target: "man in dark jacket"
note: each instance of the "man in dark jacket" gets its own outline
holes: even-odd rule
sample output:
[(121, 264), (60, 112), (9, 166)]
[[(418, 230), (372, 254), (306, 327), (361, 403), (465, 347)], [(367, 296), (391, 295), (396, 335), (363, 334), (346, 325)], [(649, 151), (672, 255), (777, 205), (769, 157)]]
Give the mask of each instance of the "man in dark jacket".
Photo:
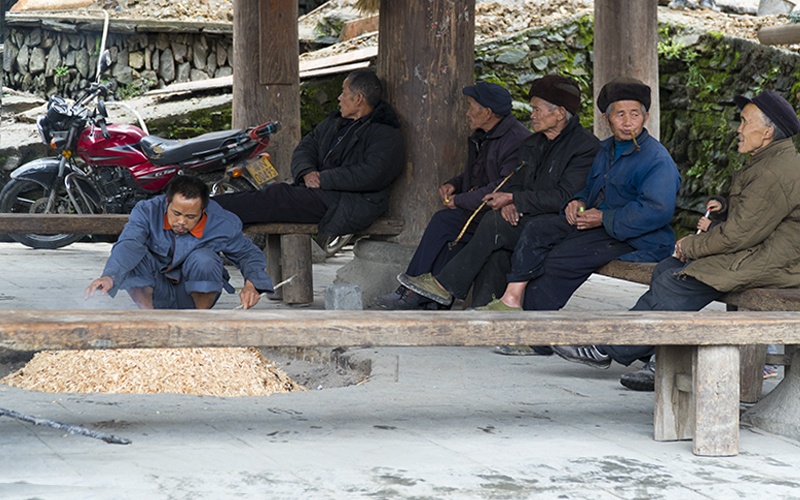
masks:
[(244, 224), (272, 222), (318, 223), (320, 235), (336, 236), (358, 232), (370, 226), (388, 207), (391, 182), (404, 170), (405, 152), (397, 115), (390, 105), (382, 100), (382, 86), (378, 77), (370, 70), (355, 70), (345, 79), (339, 99), (340, 110), (332, 114), (301, 140), (292, 156), (293, 184), (279, 183), (270, 185), (260, 190), (221, 195), (213, 198), (224, 208), (238, 215)]
[[(493, 294), (500, 294), (506, 285), (505, 273), (511, 253), (528, 221), (537, 215), (558, 213), (570, 197), (584, 186), (591, 164), (599, 149), (599, 141), (593, 134), (582, 127), (577, 116), (580, 106), (580, 91), (576, 83), (570, 79), (554, 75), (549, 75), (533, 81), (529, 95), (532, 109), (531, 120), (535, 133), (524, 142), (519, 153), (519, 161), (526, 163), (498, 192), (487, 194), (484, 198), (492, 210), (483, 218), (470, 242), (434, 278), (431, 273), (415, 277), (404, 274), (397, 276), (400, 283), (417, 293), (443, 304), (449, 304), (454, 297), (465, 298), (474, 281), (473, 305), (483, 305), (490, 301)], [(432, 283), (438, 288), (437, 280), (447, 291), (441, 291), (447, 299), (435, 298), (419, 292), (419, 283)]]
[[(461, 90), (468, 100), (467, 118), (472, 134), (468, 140), (468, 152), (466, 168), (462, 173), (439, 186), (438, 194), (444, 208), (433, 215), (405, 272), (413, 277), (426, 273), (438, 273), (451, 258), (469, 241), (483, 214), (490, 209), (488, 205), (475, 215), (457, 243), (453, 244), (472, 215), (480, 206), (485, 195), (490, 193), (519, 165), (518, 152), (523, 140), (531, 135), (530, 131), (517, 121), (511, 113), (513, 101), (510, 94), (503, 86), (483, 82), (465, 87)], [(376, 305), (385, 309), (415, 309), (431, 304), (430, 300), (413, 293), (401, 286), (395, 292), (376, 298)]]
[[(673, 215), (680, 177), (674, 162), (664, 147), (655, 139), (649, 136), (645, 128), (650, 102), (650, 88), (637, 80), (622, 78), (607, 83), (598, 95), (597, 102), (614, 136), (605, 140), (595, 158), (584, 189), (571, 197), (564, 214), (542, 214), (526, 224), (514, 249), (511, 271), (508, 275), (508, 284), (502, 296), (482, 308), (492, 310), (543, 310), (557, 310), (564, 306), (573, 293), (595, 270), (611, 260), (618, 258), (633, 260), (658, 260), (670, 254), (674, 242), (674, 235), (669, 224)], [(457, 291), (451, 282), (430, 280), (406, 286), (441, 303), (447, 303)]]

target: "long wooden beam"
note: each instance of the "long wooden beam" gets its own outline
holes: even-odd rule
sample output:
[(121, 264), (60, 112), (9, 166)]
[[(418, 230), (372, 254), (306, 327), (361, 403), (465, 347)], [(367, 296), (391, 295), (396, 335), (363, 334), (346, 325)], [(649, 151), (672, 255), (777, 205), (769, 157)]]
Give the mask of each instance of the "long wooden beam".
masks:
[[(128, 214), (103, 214), (81, 215), (55, 214), (16, 214), (0, 213), (0, 234), (17, 234), (21, 233), (50, 234), (72, 233), (79, 234), (119, 234), (128, 220)], [(279, 234), (316, 234), (318, 230), (317, 224), (283, 223), (250, 224), (243, 230), (248, 233)], [(373, 235), (396, 235), (403, 229), (403, 222), (395, 219), (378, 219), (363, 233)]]
[(127, 348), (270, 346), (326, 347), (349, 346), (489, 346), (507, 344), (539, 345), (544, 344), (699, 345), (800, 344), (800, 312), (604, 312), (549, 311), (508, 313), (503, 312), (427, 311), (403, 312), (381, 311), (314, 311), (300, 310), (244, 311), (222, 310), (198, 311), (8, 310), (0, 312), (0, 346), (13, 350)]
[(790, 24), (783, 26), (778, 26), (764, 27), (758, 30), (757, 35), (759, 42), (765, 45), (785, 45), (797, 43), (800, 39), (800, 25), (794, 24)]
[(119, 214), (84, 215), (50, 214), (16, 214), (0, 213), (0, 234), (18, 234), (22, 233), (43, 234), (60, 234), (64, 233), (85, 234), (119, 234), (127, 221), (129, 215)]

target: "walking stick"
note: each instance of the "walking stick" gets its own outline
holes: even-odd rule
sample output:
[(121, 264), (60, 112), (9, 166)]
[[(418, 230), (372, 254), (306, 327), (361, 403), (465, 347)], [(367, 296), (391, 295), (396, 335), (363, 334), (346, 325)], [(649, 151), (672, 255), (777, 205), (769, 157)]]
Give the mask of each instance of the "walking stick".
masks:
[(90, 430), (84, 427), (79, 426), (36, 417), (31, 415), (24, 414), (8, 409), (0, 408), (0, 416), (7, 416), (19, 420), (37, 425), (47, 426), (68, 432), (69, 434), (78, 435), (99, 439), (107, 443), (124, 445), (131, 444), (130, 440), (102, 432)]
[[(486, 205), (486, 201), (483, 201), (475, 210), (468, 219), (467, 221), (454, 241), (449, 244), (449, 248), (451, 249), (455, 247), (461, 239), (469, 226), (475, 217), (482, 209)], [(491, 193), (497, 192), (511, 176), (520, 171), (527, 163), (523, 161), (508, 174), (494, 189)]]

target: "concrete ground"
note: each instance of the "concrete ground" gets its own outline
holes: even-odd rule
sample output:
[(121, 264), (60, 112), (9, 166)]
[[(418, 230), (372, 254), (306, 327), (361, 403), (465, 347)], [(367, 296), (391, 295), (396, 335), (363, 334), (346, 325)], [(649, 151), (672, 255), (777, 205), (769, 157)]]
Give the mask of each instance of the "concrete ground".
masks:
[[(349, 350), (356, 359), (372, 359), (372, 373), (366, 383), (349, 387), (248, 398), (224, 398), (176, 395), (53, 394), (26, 391), (0, 385), (0, 407), (106, 432), (132, 440), (131, 445), (115, 445), (0, 416), (0, 499), (341, 499), (345, 498), (430, 499), (575, 499), (662, 498), (667, 499), (800, 498), (800, 443), (755, 429), (741, 428), (740, 455), (728, 458), (694, 457), (690, 442), (653, 442), (653, 393), (636, 393), (618, 385), (619, 375), (632, 369), (616, 365), (605, 371), (567, 363), (555, 357), (503, 357), (483, 348), (383, 348)], [(105, 244), (78, 244), (56, 251), (34, 251), (13, 243), (0, 243), (0, 309), (131, 308), (128, 298), (83, 300), (82, 289), (101, 271), (109, 246)], [(604, 278), (593, 278), (580, 289), (567, 308), (603, 311), (630, 307), (644, 287)], [(348, 254), (315, 266), (316, 308), (321, 307), (322, 293), (338, 267), (350, 260)], [(230, 295), (217, 307), (233, 307), (238, 301)], [(257, 307), (285, 307), (266, 300)]]

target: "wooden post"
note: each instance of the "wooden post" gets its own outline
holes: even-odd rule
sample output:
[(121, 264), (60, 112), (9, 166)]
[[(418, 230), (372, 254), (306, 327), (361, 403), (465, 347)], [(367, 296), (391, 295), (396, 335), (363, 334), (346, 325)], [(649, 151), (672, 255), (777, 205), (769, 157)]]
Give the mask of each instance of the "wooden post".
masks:
[[(627, 76), (639, 79), (651, 87), (652, 93), (652, 103), (649, 111), (650, 117), (646, 126), (650, 134), (658, 139), (660, 134), (659, 119), (659, 97), (657, 44), (658, 40), (657, 23), (657, 14), (658, 0), (595, 0), (594, 5), (594, 94), (595, 100), (603, 85), (615, 77)], [(601, 113), (595, 105), (594, 114), (594, 132), (601, 140), (611, 135), (606, 123), (602, 119)]]
[(691, 383), (687, 384), (683, 381), (687, 378), (691, 379), (692, 369), (692, 353), (695, 348), (690, 346), (656, 346), (656, 366), (654, 416), (654, 440), (659, 441), (669, 441), (691, 439), (693, 435), (695, 407), (695, 399), (692, 393)]
[(431, 216), (441, 205), (436, 195), (438, 185), (463, 169), (466, 158), (466, 140), (468, 133), (465, 116), (466, 102), (461, 92), (462, 87), (473, 83), (474, 47), (474, 22), (475, 0), (454, 1), (446, 0), (431, 0), (424, 2), (382, 0), (380, 7), (380, 28), (378, 72), (386, 83), (388, 100), (398, 111), (406, 144), (407, 162), (405, 172), (395, 183), (391, 199), (390, 216), (404, 219), (404, 230), (396, 239), (402, 243), (417, 243)]
[(272, 137), (268, 150), (280, 175), (281, 180), (288, 180), (291, 176), (290, 167), (291, 155), (300, 138), (299, 59), (299, 47), (297, 21), (297, 0), (234, 0), (233, 72), (233, 128), (246, 128), (269, 120), (279, 120), (283, 125), (280, 131)]

